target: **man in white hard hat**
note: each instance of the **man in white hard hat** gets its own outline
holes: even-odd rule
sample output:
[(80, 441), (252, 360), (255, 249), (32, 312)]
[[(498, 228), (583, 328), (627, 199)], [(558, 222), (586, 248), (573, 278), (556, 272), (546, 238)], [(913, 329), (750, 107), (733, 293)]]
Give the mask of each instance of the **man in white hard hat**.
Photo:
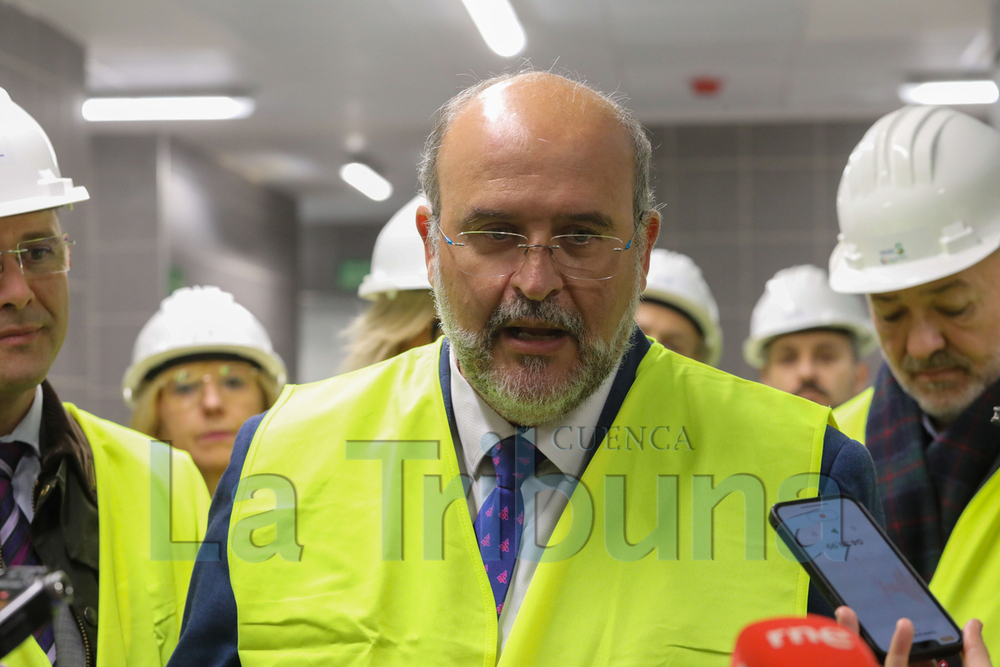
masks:
[[(0, 88), (0, 516), (3, 565), (39, 564), (66, 572), (74, 588), (73, 600), (9, 655), (1, 658), (6, 665), (38, 665), (58, 661), (60, 665), (164, 665), (178, 639), (180, 614), (195, 555), (194, 546), (204, 532), (209, 497), (204, 483), (187, 454), (171, 457), (169, 448), (140, 434), (98, 418), (69, 404), (62, 404), (46, 378), (67, 333), (69, 303), (70, 238), (61, 228), (56, 210), (88, 199), (88, 192), (60, 174), (53, 149), (41, 127)], [(159, 462), (151, 471), (150, 460)]]
[(866, 306), (860, 297), (835, 293), (830, 289), (826, 272), (815, 266), (803, 265), (781, 270), (770, 279), (752, 314), (750, 332), (743, 349), (746, 362), (759, 370), (762, 383), (824, 405), (836, 407), (858, 394), (868, 385), (869, 371), (863, 357), (874, 351), (876, 343)]
[(650, 264), (646, 287), (636, 314), (636, 322), (642, 331), (670, 350), (712, 366), (717, 366), (722, 350), (722, 335), (717, 304), (697, 265), (687, 255), (663, 249), (653, 249), (650, 255)]
[[(452, 99), (440, 110), (425, 149), (420, 178), (428, 203), (416, 217), (446, 339), (349, 374), (288, 390), (267, 415), (244, 426), (216, 497), (207, 540), (230, 542), (224, 559), (197, 564), (184, 632), (171, 664), (209, 666), (241, 664), (478, 665), (724, 665), (734, 636), (749, 618), (807, 611), (806, 580), (800, 567), (763, 543), (767, 501), (815, 482), (801, 472), (824, 473), (871, 501), (875, 473), (864, 449), (829, 426), (830, 410), (732, 376), (650, 344), (633, 321), (660, 222), (649, 185), (650, 142), (634, 117), (613, 100), (578, 82), (548, 73), (522, 72), (485, 81)], [(736, 487), (745, 491), (752, 505), (720, 499)], [(840, 477), (846, 461), (858, 466)]]
[(988, 645), (1000, 646), (1000, 508), (1000, 434), (990, 422), (1000, 398), (1000, 196), (1000, 133), (965, 114), (941, 107), (905, 107), (877, 121), (851, 155), (840, 184), (837, 203), (841, 235), (830, 261), (830, 285), (839, 293), (866, 294), (885, 360), (871, 390), (839, 408), (837, 421), (854, 437), (865, 440), (877, 466), (889, 534), (959, 624), (974, 616), (983, 618)]

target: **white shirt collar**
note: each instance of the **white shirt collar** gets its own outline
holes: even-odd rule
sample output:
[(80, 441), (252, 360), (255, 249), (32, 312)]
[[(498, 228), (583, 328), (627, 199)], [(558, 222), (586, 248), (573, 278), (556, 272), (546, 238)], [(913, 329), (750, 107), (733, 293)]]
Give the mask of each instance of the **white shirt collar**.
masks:
[(31, 406), (25, 416), (10, 435), (0, 437), (0, 442), (23, 442), (30, 446), (36, 456), (40, 456), (40, 434), (42, 415), (43, 394), (41, 385), (37, 385)]
[[(534, 445), (564, 474), (576, 478), (581, 476), (587, 464), (590, 444), (589, 439), (594, 432), (617, 373), (613, 371), (587, 400), (569, 415), (535, 427)], [(474, 476), (483, 458), (496, 439), (482, 440), (485, 434), (494, 433), (501, 439), (515, 435), (514, 427), (485, 402), (459, 371), (454, 350), (449, 346), (452, 404), (467, 472)], [(489, 442), (489, 447), (481, 446), (481, 442)]]

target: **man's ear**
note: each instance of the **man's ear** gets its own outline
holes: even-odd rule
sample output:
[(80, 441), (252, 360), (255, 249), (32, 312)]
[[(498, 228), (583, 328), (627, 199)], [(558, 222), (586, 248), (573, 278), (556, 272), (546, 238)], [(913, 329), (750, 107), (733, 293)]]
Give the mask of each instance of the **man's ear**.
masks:
[(642, 281), (641, 288), (645, 291), (646, 283), (646, 279), (649, 269), (651, 252), (655, 245), (660, 230), (661, 218), (659, 212), (654, 210), (650, 212), (645, 234), (645, 247), (643, 261)]
[(433, 262), (435, 258), (429, 237), (431, 223), (431, 212), (428, 206), (422, 205), (417, 208), (415, 223), (419, 234), (424, 244), (425, 256), (425, 261), (428, 273), (428, 279), (433, 285)]

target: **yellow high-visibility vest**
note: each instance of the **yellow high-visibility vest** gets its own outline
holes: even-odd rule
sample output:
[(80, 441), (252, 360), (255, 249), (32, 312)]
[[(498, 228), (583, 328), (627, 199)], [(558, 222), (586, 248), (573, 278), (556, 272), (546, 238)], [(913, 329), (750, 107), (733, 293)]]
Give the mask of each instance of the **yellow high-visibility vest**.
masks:
[[(977, 618), (984, 623), (983, 632), (985, 643), (995, 654), (1000, 646), (1000, 475), (994, 473), (978, 491), (963, 511), (947, 542), (929, 586), (933, 593), (961, 627), (971, 618)], [(874, 390), (870, 389), (834, 410), (835, 418), (845, 434), (863, 443), (867, 420)]]
[(833, 414), (840, 431), (849, 437), (863, 444), (865, 443), (865, 433), (868, 414), (874, 392), (874, 388), (870, 387), (834, 409)]
[[(99, 515), (99, 598), (97, 644), (97, 667), (141, 667), (165, 665), (177, 643), (197, 546), (205, 535), (210, 498), (204, 480), (187, 453), (157, 442), (152, 443), (147, 436), (96, 417), (66, 402), (65, 409), (82, 428), (93, 452)], [(51, 667), (48, 659), (32, 636), (1, 661), (9, 667)], [(172, 462), (151, 473), (151, 450), (159, 454), (158, 462)], [(152, 532), (169, 526), (170, 535)], [(167, 468), (172, 483), (167, 486)]]
[[(288, 665), (497, 665), (497, 614), (465, 498), (438, 375), (440, 345), (422, 347), (378, 365), (312, 385), (287, 388), (257, 429), (245, 462), (232, 513), (228, 554), (231, 580), (238, 611), (240, 661), (246, 667)], [(780, 555), (766, 517), (772, 503), (792, 497), (820, 467), (829, 409), (693, 362), (653, 344), (638, 368), (636, 378), (607, 436), (595, 452), (536, 569), (500, 658), (499, 665), (725, 665), (740, 627), (764, 617), (806, 613), (808, 578), (799, 564)]]

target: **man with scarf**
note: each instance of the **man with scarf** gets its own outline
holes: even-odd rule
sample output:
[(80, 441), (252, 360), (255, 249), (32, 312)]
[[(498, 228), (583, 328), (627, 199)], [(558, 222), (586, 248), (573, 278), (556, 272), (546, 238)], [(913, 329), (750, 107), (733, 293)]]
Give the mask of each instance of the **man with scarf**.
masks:
[(889, 535), (960, 624), (972, 617), (983, 619), (987, 646), (1000, 642), (1000, 496), (1000, 432), (991, 422), (995, 406), (1000, 405), (1000, 181), (1000, 133), (963, 114), (941, 107), (907, 107), (885, 116), (872, 127), (852, 154), (838, 189), (838, 210), (841, 234), (830, 261), (830, 285), (836, 292), (866, 294), (885, 359), (873, 388), (838, 409), (834, 416), (847, 434), (866, 443), (875, 461)]

